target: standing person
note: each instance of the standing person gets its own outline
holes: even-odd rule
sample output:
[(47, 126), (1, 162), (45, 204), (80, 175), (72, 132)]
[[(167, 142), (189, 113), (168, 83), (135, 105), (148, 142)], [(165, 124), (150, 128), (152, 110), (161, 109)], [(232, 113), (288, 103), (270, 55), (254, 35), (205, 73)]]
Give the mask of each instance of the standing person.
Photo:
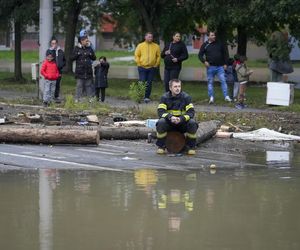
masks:
[(151, 101), (150, 98), (152, 87), (152, 82), (156, 71), (160, 64), (160, 49), (159, 45), (153, 42), (153, 35), (150, 31), (145, 34), (145, 38), (144, 42), (138, 44), (138, 45), (135, 51), (135, 60), (137, 64), (138, 68), (139, 78), (140, 81), (146, 82), (146, 87), (144, 99), (144, 102), (147, 103)]
[(85, 89), (88, 97), (91, 97), (93, 94), (92, 84), (93, 76), (92, 64), (92, 60), (96, 60), (96, 57), (93, 49), (91, 48), (90, 43), (87, 36), (83, 36), (78, 40), (80, 41), (76, 47), (75, 47), (73, 52), (71, 56), (72, 61), (76, 60), (75, 78), (76, 80), (76, 91), (75, 102), (78, 102), (82, 97), (83, 89)]
[(159, 119), (156, 125), (157, 135), (157, 140), (156, 144), (158, 147), (157, 154), (165, 154), (165, 141), (168, 131), (176, 130), (186, 134), (186, 142), (188, 149), (188, 155), (195, 155), (196, 139), (196, 134), (198, 127), (198, 125), (194, 119), (195, 112), (194, 107), (191, 101), (191, 97), (186, 93), (181, 90), (181, 81), (177, 79), (172, 79), (169, 83), (169, 91), (164, 94), (161, 98), (160, 102), (158, 106), (158, 113)]
[(225, 101), (231, 102), (231, 98), (228, 96), (228, 92), (227, 87), (225, 76), (225, 70), (227, 66), (228, 57), (225, 49), (222, 43), (216, 41), (216, 33), (211, 30), (208, 34), (208, 41), (204, 42), (199, 51), (198, 56), (201, 62), (205, 64), (207, 70), (208, 92), (209, 100), (209, 104), (214, 103), (214, 92), (213, 83), (215, 75), (217, 75), (221, 83), (221, 86)]
[[(109, 64), (104, 56), (102, 56), (99, 58), (99, 62), (95, 67), (95, 94), (98, 101), (104, 102), (105, 100), (105, 90), (108, 86), (108, 82), (107, 77), (109, 68)], [(99, 99), (99, 95), (101, 91), (101, 99)]]
[(229, 58), (227, 67), (225, 71), (225, 75), (226, 81), (228, 88), (229, 97), (232, 99), (234, 84), (235, 80), (235, 76), (236, 72), (233, 63), (234, 65), (234, 60), (233, 58)]
[(57, 101), (59, 101), (60, 94), (60, 90), (62, 75), (62, 71), (66, 64), (66, 60), (65, 58), (64, 51), (58, 45), (58, 40), (54, 37), (53, 37), (50, 42), (50, 47), (49, 49), (54, 51), (55, 55), (54, 61), (55, 61), (59, 71), (60, 75), (60, 76), (56, 81), (56, 86), (55, 90), (54, 99)]
[(46, 108), (50, 104), (54, 97), (56, 82), (60, 75), (59, 72), (58, 68), (54, 60), (55, 56), (54, 51), (48, 49), (46, 53), (46, 58), (43, 63), (41, 69), (41, 74), (44, 78), (45, 80), (44, 84), (43, 97), (43, 104)]
[(238, 101), (238, 102), (235, 107), (238, 109), (244, 109), (245, 107), (245, 103), (244, 105), (246, 90), (246, 85), (249, 80), (249, 76), (253, 73), (253, 71), (248, 69), (246, 64), (247, 58), (246, 56), (240, 56), (240, 63), (236, 65), (236, 71), (238, 76), (239, 82)]
[(164, 63), (165, 67), (164, 72), (164, 79), (165, 91), (168, 92), (169, 90), (169, 81), (172, 79), (178, 79), (181, 69), (182, 65), (182, 61), (186, 60), (188, 57), (188, 52), (186, 46), (181, 40), (181, 36), (179, 32), (175, 32), (173, 35), (173, 39), (170, 43), (165, 46), (161, 54), (161, 57), (164, 58)]
[(283, 80), (283, 74), (293, 73), (293, 68), (291, 63), (290, 60), (290, 56), (289, 56), (292, 48), (291, 44), (289, 42), (288, 34), (289, 33), (285, 32), (276, 31), (271, 34), (271, 36), (267, 42), (266, 46), (269, 56), (270, 60), (269, 61), (269, 67), (271, 75), (271, 81), (274, 82), (282, 82)]

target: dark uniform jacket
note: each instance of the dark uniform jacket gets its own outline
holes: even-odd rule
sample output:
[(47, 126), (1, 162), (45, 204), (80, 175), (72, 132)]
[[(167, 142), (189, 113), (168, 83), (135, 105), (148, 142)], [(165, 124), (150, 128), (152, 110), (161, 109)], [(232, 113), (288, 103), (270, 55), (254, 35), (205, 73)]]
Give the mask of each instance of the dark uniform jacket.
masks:
[(74, 49), (74, 50), (71, 56), (71, 60), (76, 60), (75, 78), (82, 79), (89, 79), (93, 78), (92, 63), (93, 60), (97, 60), (95, 54), (93, 50), (90, 46), (86, 47), (84, 47), (80, 44), (78, 44)]
[(182, 92), (176, 96), (172, 96), (171, 92), (169, 91), (164, 94), (161, 98), (160, 103), (158, 106), (158, 114), (159, 118), (164, 118), (168, 121), (170, 121), (171, 117), (174, 116), (180, 117), (181, 121), (180, 123), (186, 122), (193, 118), (194, 118), (195, 112), (193, 104), (191, 102), (191, 98), (187, 93), (183, 92)]
[[(161, 57), (165, 59), (164, 60), (165, 67), (167, 70), (174, 69), (181, 69), (182, 63), (182, 61), (186, 60), (188, 57), (188, 52), (185, 44), (182, 41), (174, 43), (172, 42), (166, 45), (161, 54)], [(178, 62), (174, 63), (172, 60), (173, 58), (177, 58), (178, 60)], [(167, 55), (164, 53), (168, 50), (170, 50), (170, 54), (168, 55)]]
[(108, 83), (107, 76), (109, 68), (109, 63), (105, 62), (101, 62), (103, 63), (99, 63), (96, 67), (95, 65), (95, 87), (98, 88), (104, 88), (108, 87)]

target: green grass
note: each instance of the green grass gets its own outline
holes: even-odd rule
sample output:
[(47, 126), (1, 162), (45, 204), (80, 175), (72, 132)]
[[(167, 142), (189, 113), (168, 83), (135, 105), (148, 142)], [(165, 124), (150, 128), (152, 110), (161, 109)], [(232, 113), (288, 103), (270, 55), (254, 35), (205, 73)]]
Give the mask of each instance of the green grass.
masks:
[[(104, 50), (102, 51), (96, 51), (96, 55), (98, 59), (101, 56), (106, 56), (108, 59), (108, 61), (116, 57), (134, 56), (133, 52), (124, 51), (108, 50)], [(200, 62), (197, 54), (189, 54), (189, 59), (183, 62), (183, 67), (204, 67), (203, 63)], [(22, 61), (25, 62), (37, 62), (39, 58), (39, 54), (38, 51), (23, 51), (22, 54)], [(257, 60), (248, 60), (247, 64), (251, 68), (266, 68), (267, 66), (267, 59), (259, 59)], [(0, 60), (3, 60), (12, 62), (14, 59), (14, 51), (0, 51)], [(113, 65), (123, 65), (132, 66), (136, 65), (134, 60), (130, 60), (132, 61), (115, 61), (109, 62)], [(296, 62), (295, 64), (294, 62), (294, 67), (300, 67), (300, 62)], [(165, 65), (164, 64), (162, 59), (161, 62), (161, 66)]]
[[(266, 94), (267, 90), (265, 86), (259, 85), (250, 85), (247, 89), (247, 105), (251, 108), (258, 108), (281, 111), (287, 111), (300, 112), (300, 90), (295, 88), (294, 95), (294, 103), (288, 107), (274, 106), (265, 105), (266, 99)], [(207, 83), (191, 82), (183, 82), (183, 90), (191, 95), (195, 104), (208, 104), (207, 89)], [(12, 90), (18, 92), (29, 92), (36, 93), (36, 84), (28, 80), (28, 83), (22, 84), (6, 80), (7, 78), (11, 78), (14, 74), (10, 73), (4, 73), (0, 72), (0, 88), (3, 90)], [(109, 86), (107, 89), (107, 96), (117, 97), (123, 99), (129, 99), (129, 87), (133, 80), (127, 79), (109, 79)], [(74, 76), (70, 75), (63, 75), (62, 86), (62, 93), (65, 95), (74, 95), (76, 85)], [(234, 104), (225, 102), (220, 88), (220, 84), (216, 83), (215, 86), (215, 104), (218, 105), (234, 107)], [(154, 100), (159, 101), (160, 98), (163, 92), (164, 87), (162, 82), (154, 82), (153, 85), (151, 97)], [(23, 74), (28, 79), (30, 79), (30, 74)]]

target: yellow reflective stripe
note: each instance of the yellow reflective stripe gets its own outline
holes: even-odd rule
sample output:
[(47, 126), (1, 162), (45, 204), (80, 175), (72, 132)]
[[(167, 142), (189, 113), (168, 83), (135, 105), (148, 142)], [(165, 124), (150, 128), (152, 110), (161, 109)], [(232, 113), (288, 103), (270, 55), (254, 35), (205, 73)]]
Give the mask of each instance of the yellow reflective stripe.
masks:
[(163, 138), (167, 136), (167, 132), (163, 133), (158, 133), (157, 131), (157, 138)]
[(185, 120), (187, 121), (191, 118), (190, 117), (189, 115), (184, 115)]
[(167, 112), (175, 116), (179, 116), (182, 115), (186, 113), (185, 111), (177, 110), (167, 110)]
[(194, 106), (191, 102), (189, 105), (187, 105), (185, 109), (187, 110), (185, 111), (187, 111), (192, 108), (194, 108)]
[(161, 117), (164, 118), (167, 116), (168, 116), (169, 113), (163, 113)]
[(196, 133), (192, 134), (190, 133), (186, 133), (186, 135), (187, 137), (192, 139), (196, 139), (197, 137)]
[(165, 104), (159, 104), (158, 107), (159, 110), (160, 108), (163, 109), (167, 110), (167, 105)]

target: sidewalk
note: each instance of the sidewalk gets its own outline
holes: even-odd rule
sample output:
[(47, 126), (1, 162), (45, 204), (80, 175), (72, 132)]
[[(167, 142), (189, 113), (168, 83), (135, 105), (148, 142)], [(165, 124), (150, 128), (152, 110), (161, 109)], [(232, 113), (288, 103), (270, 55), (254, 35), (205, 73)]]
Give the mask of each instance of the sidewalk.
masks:
[[(110, 68), (108, 77), (112, 78), (133, 79), (138, 79), (138, 74), (136, 66), (116, 65), (112, 65)], [(204, 68), (188, 67), (184, 67), (181, 72), (180, 79), (188, 81), (206, 81), (206, 72)], [(258, 82), (268, 82), (270, 73), (268, 68), (251, 68), (254, 72), (251, 77), (251, 81)], [(14, 62), (7, 62), (0, 59), (0, 71), (5, 72), (14, 72)], [(300, 84), (300, 68), (295, 68), (293, 73), (288, 75), (288, 81), (292, 81)], [(31, 71), (31, 63), (23, 63), (22, 66), (23, 72), (30, 73)], [(163, 79), (163, 74), (164, 70), (163, 67), (160, 67), (160, 73)]]

